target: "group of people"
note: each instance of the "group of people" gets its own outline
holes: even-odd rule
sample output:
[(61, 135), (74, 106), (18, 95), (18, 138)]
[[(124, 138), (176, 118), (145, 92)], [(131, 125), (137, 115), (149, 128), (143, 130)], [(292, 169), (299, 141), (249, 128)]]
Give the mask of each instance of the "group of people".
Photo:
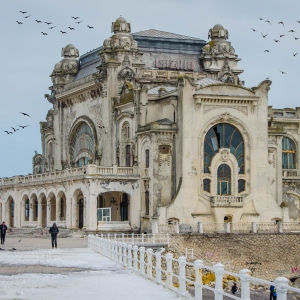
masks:
[[(52, 227), (49, 230), (49, 232), (51, 235), (52, 248), (57, 248), (57, 236), (59, 232), (59, 230), (55, 222)], [(4, 245), (7, 228), (7, 226), (4, 221), (3, 221), (1, 225), (0, 226), (0, 230), (1, 244)]]

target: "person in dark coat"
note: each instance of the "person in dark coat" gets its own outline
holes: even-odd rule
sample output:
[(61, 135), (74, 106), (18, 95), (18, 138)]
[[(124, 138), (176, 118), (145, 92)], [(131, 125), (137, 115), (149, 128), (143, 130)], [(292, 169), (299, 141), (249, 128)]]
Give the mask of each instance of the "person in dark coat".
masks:
[(276, 289), (274, 285), (271, 285), (270, 288), (270, 300), (276, 300), (277, 298), (277, 293)]
[(50, 235), (51, 233), (52, 247), (53, 248), (54, 248), (54, 244), (56, 249), (57, 247), (57, 236), (59, 232), (59, 230), (55, 222), (52, 227), (49, 230)]
[(231, 289), (232, 294), (235, 294), (237, 291), (237, 286), (235, 282), (234, 283)]
[(5, 237), (7, 229), (7, 227), (4, 221), (3, 221), (1, 225), (0, 226), (1, 243), (2, 244), (4, 245)]

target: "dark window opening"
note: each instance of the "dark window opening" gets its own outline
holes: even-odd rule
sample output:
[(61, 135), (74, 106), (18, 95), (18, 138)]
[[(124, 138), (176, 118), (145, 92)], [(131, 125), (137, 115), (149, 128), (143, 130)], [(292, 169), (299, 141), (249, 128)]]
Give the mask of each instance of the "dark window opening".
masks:
[(60, 215), (63, 219), (65, 213), (64, 210), (64, 203), (65, 203), (63, 198), (61, 198), (61, 202), (60, 205), (61, 203), (60, 211), (61, 211)]
[(126, 148), (126, 167), (130, 167), (131, 165), (131, 150), (130, 152), (131, 148), (130, 145), (127, 145)]
[(241, 179), (239, 180), (238, 181), (238, 192), (240, 193), (244, 191), (245, 191), (245, 180)]
[(29, 199), (27, 199), (25, 203), (25, 217), (28, 218), (29, 218)]
[(218, 167), (217, 177), (218, 176), (217, 194), (226, 196), (227, 195), (231, 195), (231, 170), (229, 166), (225, 164), (223, 164)]
[(150, 204), (149, 195), (149, 191), (146, 191), (145, 194), (145, 205), (146, 215), (149, 215), (150, 213)]
[(282, 168), (285, 169), (295, 169), (296, 167), (296, 148), (295, 144), (290, 138), (286, 137), (284, 137), (282, 141)]
[(146, 160), (146, 168), (149, 168), (149, 150), (147, 150), (149, 149), (145, 150)]
[(204, 179), (203, 182), (203, 187), (204, 191), (208, 192), (209, 194), (210, 192), (210, 186), (211, 180), (209, 179)]

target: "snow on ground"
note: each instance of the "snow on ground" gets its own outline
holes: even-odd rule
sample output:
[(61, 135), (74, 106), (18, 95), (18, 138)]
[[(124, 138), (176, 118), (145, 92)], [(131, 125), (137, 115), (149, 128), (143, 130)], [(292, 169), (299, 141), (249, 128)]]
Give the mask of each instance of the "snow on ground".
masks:
[(132, 272), (127, 270), (123, 270), (121, 266), (89, 249), (72, 249), (54, 250), (44, 250), (17, 252), (1, 252), (0, 261), (1, 264), (13, 263), (14, 265), (37, 264), (60, 267), (80, 267), (93, 268), (93, 270), (60, 274), (21, 274), (10, 276), (6, 276), (0, 275), (0, 299), (10, 300), (51, 300), (64, 300), (68, 299), (77, 300), (99, 299), (112, 300), (122, 299), (123, 300), (133, 300), (138, 299), (149, 300), (178, 299), (178, 296), (167, 289)]

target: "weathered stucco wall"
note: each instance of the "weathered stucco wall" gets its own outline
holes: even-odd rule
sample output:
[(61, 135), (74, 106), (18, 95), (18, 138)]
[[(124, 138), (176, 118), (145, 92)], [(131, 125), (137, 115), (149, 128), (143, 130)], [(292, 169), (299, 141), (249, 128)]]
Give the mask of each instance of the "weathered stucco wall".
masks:
[(243, 234), (238, 234), (192, 235), (181, 235), (183, 234), (174, 235), (171, 239), (171, 247), (176, 249), (179, 255), (185, 255), (185, 248), (189, 249), (194, 248), (194, 259), (200, 259), (204, 260), (205, 264), (220, 262), (225, 265), (225, 270), (236, 272), (242, 269), (247, 268), (252, 271), (252, 276), (264, 279), (274, 280), (281, 275), (288, 278), (300, 276), (300, 253), (299, 249), (300, 241), (300, 234), (290, 234), (261, 234), (257, 235)]

